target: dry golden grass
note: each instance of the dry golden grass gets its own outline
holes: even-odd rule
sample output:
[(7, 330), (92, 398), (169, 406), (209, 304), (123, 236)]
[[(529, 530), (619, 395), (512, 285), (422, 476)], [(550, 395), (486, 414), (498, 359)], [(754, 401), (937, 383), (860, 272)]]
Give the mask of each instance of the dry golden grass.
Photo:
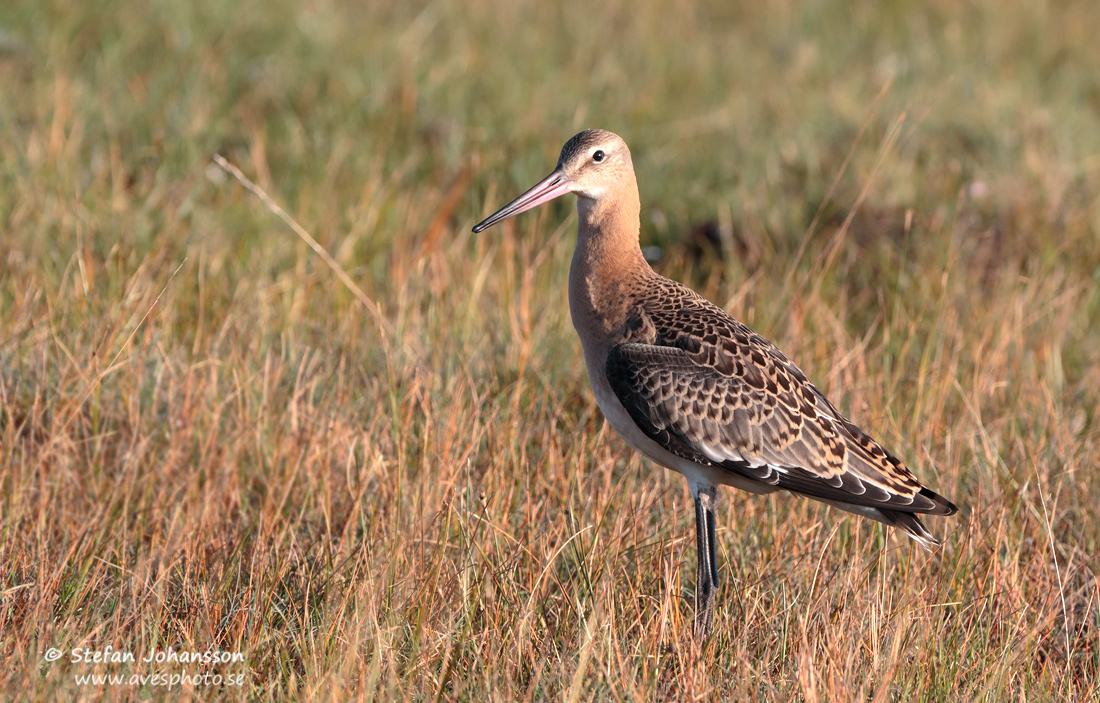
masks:
[[(1089, 701), (1100, 695), (1100, 506), (1100, 204), (1100, 54), (1088, 28), (1100, 25), (1097, 5), (893, 4), (888, 8), (776, 2), (757, 7), (566, 4), (235, 3), (116, 0), (101, 7), (57, 0), (18, 3), (0, 12), (0, 641), (0, 696), (14, 700), (518, 700)], [(548, 170), (562, 140), (585, 125), (618, 130), (633, 146), (642, 189), (644, 243), (664, 246), (661, 272), (687, 282), (777, 343), (848, 413), (963, 509), (957, 518), (928, 521), (945, 546), (929, 555), (880, 527), (800, 499), (724, 493), (719, 516), (721, 591), (714, 636), (701, 647), (690, 637), (695, 560), (689, 497), (682, 479), (637, 458), (606, 426), (589, 390), (563, 293), (574, 224), (565, 205), (545, 208), (476, 238), (468, 226)], [(242, 652), (244, 663), (201, 665), (70, 663), (71, 649), (109, 647), (142, 656), (151, 649)], [(320, 243), (347, 281), (212, 160), (216, 152), (242, 168)], [(243, 686), (80, 684), (83, 674), (175, 674), (183, 671), (243, 675)], [(720, 223), (729, 258), (691, 252), (684, 234), (702, 219)]]

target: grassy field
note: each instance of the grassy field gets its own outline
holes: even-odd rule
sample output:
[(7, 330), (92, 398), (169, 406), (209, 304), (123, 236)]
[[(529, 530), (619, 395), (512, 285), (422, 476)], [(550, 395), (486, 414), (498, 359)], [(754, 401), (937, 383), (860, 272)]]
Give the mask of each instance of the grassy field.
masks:
[[(11, 0), (0, 6), (0, 652), (0, 699), (37, 701), (130, 699), (516, 701), (1090, 701), (1100, 696), (1100, 51), (1097, 2), (621, 2), (242, 0)], [(691, 638), (695, 560), (692, 508), (683, 479), (636, 457), (606, 425), (592, 397), (566, 307), (566, 274), (576, 222), (570, 198), (475, 237), (469, 226), (550, 171), (562, 142), (585, 126), (615, 130), (631, 144), (642, 193), (642, 244), (662, 248), (657, 270), (691, 285), (776, 343), (847, 413), (962, 509), (956, 518), (927, 521), (945, 545), (931, 555), (881, 527), (805, 500), (724, 492), (719, 514), (720, 593), (715, 635), (700, 647)], [(217, 153), (241, 169), (324, 247), (332, 265), (213, 160)], [(148, 651), (240, 653), (229, 663), (142, 662)], [(73, 662), (72, 651), (106, 652), (132, 652), (136, 662)], [(718, 248), (691, 235), (703, 226), (718, 234)]]

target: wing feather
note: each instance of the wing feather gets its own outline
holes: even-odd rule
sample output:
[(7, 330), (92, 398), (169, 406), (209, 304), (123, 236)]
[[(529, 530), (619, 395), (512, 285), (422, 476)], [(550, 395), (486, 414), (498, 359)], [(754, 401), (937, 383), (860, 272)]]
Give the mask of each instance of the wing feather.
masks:
[(611, 388), (641, 430), (671, 453), (699, 464), (719, 466), (749, 478), (829, 502), (908, 513), (954, 514), (955, 505), (921, 486), (906, 466), (861, 430), (844, 418), (790, 361), (769, 342), (709, 303), (691, 300), (656, 310), (636, 310), (628, 328), (646, 332), (611, 349), (604, 368)]

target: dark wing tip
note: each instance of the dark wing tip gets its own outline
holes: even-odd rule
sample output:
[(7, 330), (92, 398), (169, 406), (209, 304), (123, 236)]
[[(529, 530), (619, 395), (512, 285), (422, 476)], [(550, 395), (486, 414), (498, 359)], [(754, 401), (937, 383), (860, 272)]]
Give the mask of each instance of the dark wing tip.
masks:
[(958, 511), (958, 507), (953, 503), (942, 496), (927, 488), (920, 489), (920, 495), (930, 500), (934, 503), (934, 507), (926, 511), (921, 511), (931, 515), (950, 516), (955, 515)]

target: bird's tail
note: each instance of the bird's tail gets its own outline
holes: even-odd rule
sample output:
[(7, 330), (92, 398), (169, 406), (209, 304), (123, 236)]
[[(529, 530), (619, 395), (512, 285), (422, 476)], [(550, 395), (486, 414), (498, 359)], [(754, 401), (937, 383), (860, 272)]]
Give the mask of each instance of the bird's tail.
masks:
[(871, 516), (884, 523), (900, 529), (917, 542), (925, 549), (931, 551), (932, 548), (942, 543), (928, 531), (916, 514), (886, 509), (876, 509), (881, 517)]
[[(840, 509), (866, 517), (899, 529), (928, 550), (940, 545), (940, 541), (927, 530), (917, 514), (900, 510), (852, 504), (829, 500), (822, 501)], [(935, 502), (935, 508), (924, 512), (929, 514), (947, 516), (954, 515), (958, 509), (953, 503), (926, 488), (922, 488), (921, 494)]]

